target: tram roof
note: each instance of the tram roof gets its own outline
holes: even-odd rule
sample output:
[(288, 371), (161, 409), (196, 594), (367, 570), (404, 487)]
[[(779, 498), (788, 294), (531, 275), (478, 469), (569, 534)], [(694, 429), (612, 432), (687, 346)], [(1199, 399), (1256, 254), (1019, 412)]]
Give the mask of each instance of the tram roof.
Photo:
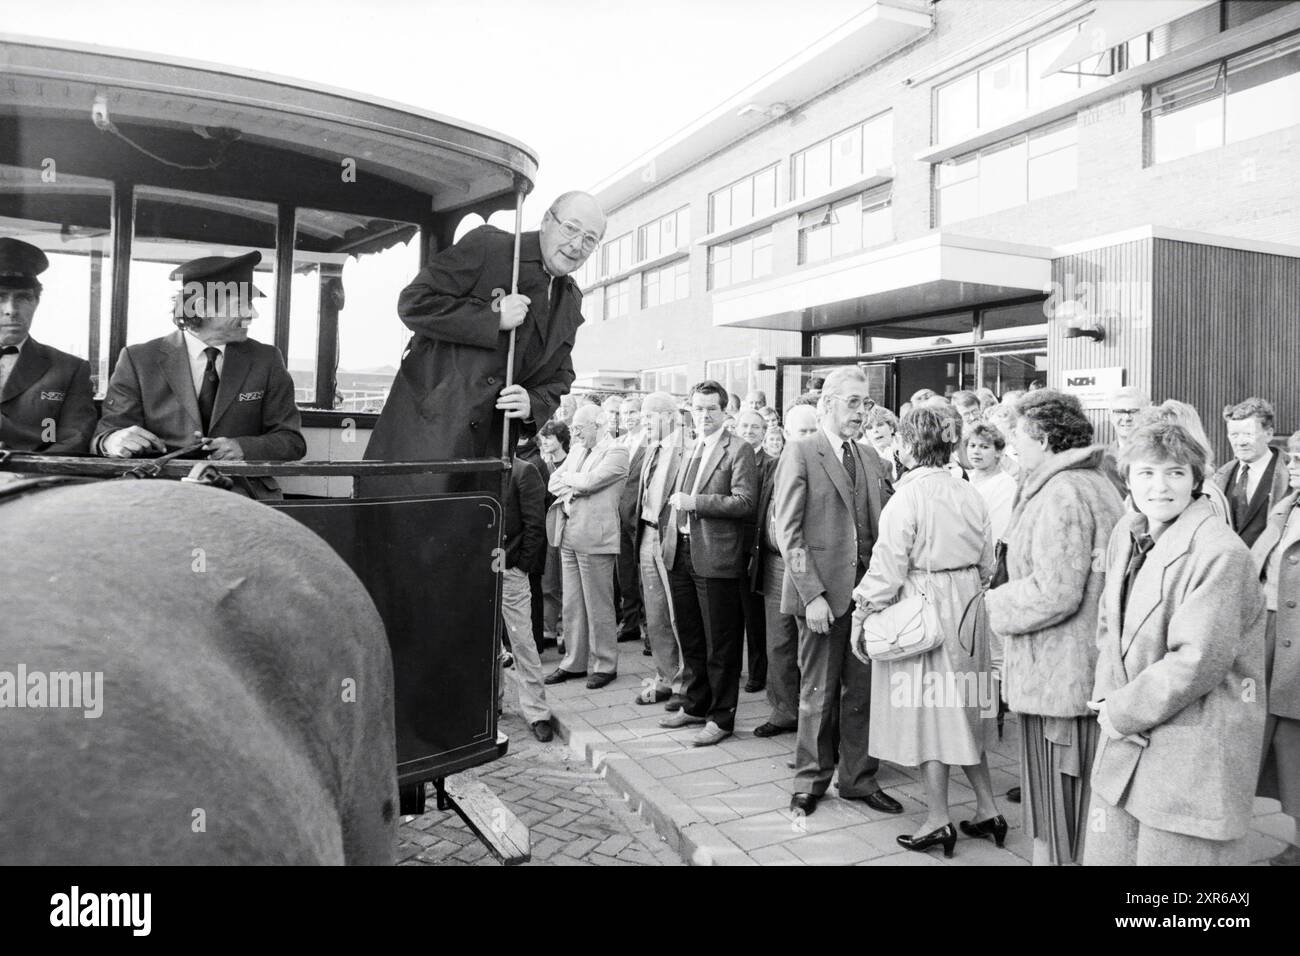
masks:
[(60, 118), (84, 116), (89, 123), (95, 96), (104, 94), (112, 121), (182, 128), (235, 128), (246, 140), (321, 159), (354, 158), (364, 170), (432, 197), (432, 212), (458, 208), (513, 191), (518, 176), (530, 191), (539, 165), (534, 150), (495, 131), (415, 107), (294, 78), (155, 54), (0, 33), (0, 111)]

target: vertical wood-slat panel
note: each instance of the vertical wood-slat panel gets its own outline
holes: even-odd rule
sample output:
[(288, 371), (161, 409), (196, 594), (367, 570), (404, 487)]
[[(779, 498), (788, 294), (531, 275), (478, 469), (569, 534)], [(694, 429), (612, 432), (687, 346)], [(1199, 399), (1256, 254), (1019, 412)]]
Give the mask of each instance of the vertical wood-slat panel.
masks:
[[(1087, 338), (1065, 338), (1066, 322), (1057, 314), (1049, 323), (1048, 344), (1049, 386), (1062, 387), (1064, 371), (1120, 367), (1124, 369), (1124, 383), (1148, 390), (1152, 389), (1152, 241), (1145, 239), (1061, 257), (1053, 261), (1054, 302), (1076, 300), (1098, 319), (1106, 335), (1100, 343)], [(1108, 443), (1115, 438), (1106, 409), (1094, 409), (1087, 413), (1095, 428), (1097, 443)]]
[(1270, 400), (1277, 413), (1277, 433), (1285, 436), (1300, 427), (1300, 393), (1295, 386), (1300, 363), (1300, 258), (1157, 239), (1154, 252), (1154, 348), (1158, 358), (1154, 371), (1153, 392), (1155, 399), (1176, 398), (1196, 406), (1220, 464), (1230, 456), (1222, 416), (1224, 406), (1254, 395)]

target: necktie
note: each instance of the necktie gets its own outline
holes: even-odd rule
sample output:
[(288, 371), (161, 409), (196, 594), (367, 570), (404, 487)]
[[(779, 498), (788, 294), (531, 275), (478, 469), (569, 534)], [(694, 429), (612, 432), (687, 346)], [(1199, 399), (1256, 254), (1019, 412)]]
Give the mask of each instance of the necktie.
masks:
[(1234, 528), (1239, 531), (1244, 521), (1249, 502), (1248, 489), (1248, 481), (1249, 467), (1244, 463), (1238, 463), (1237, 476), (1232, 488), (1230, 498)]
[(0, 356), (8, 355), (12, 354), (15, 355), (19, 353), (19, 349), (18, 346), (5, 346), (0, 348)]
[[(682, 483), (680, 487), (686, 494), (691, 494), (694, 487), (695, 478), (699, 468), (703, 449), (701, 444), (696, 450), (690, 461)], [(682, 510), (678, 515), (678, 527), (679, 533), (685, 534), (689, 533), (689, 514)]]
[(1121, 597), (1121, 609), (1125, 611), (1132, 585), (1146, 559), (1147, 555), (1155, 543), (1153, 538), (1148, 534), (1134, 534), (1132, 547), (1123, 582)]
[(554, 315), (558, 307), (563, 292), (564, 282), (564, 277), (551, 277), (550, 281), (549, 298), (549, 314)]
[(842, 459), (844, 467), (847, 472), (852, 486), (856, 488), (856, 463), (849, 441), (842, 442)]
[(207, 360), (198, 397), (198, 402), (202, 425), (205, 436), (209, 430), (220, 379), (215, 368), (216, 359), (221, 354), (219, 349), (215, 347), (208, 347), (203, 350)]

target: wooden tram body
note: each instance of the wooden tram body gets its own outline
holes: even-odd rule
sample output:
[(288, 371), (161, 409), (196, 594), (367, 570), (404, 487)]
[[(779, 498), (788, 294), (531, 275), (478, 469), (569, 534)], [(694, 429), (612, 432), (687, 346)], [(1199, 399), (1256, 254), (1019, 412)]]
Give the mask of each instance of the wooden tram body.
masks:
[[(204, 477), (269, 475), (281, 482), (286, 500), (269, 503), (311, 528), (334, 547), (366, 585), (387, 627), (394, 665), (398, 771), (403, 814), (423, 812), (425, 783), (435, 782), (441, 809), (454, 806), (505, 863), (527, 859), (527, 834), (479, 789), (447, 778), (504, 755), (509, 742), (496, 728), (500, 613), (501, 496), (510, 461), (503, 459), (386, 463), (360, 461), (376, 419), (375, 396), (346, 399), (350, 383), (340, 382), (340, 330), (351, 307), (378, 330), (399, 326), (395, 306), (400, 283), (364, 302), (348, 301), (348, 275), (354, 264), (395, 251), (407, 256), (406, 282), (433, 253), (450, 245), (462, 219), (515, 209), (536, 178), (537, 160), (528, 147), (485, 129), (362, 95), (235, 69), (107, 49), (0, 35), (0, 233), (39, 245), (54, 262), (33, 327), (33, 337), (89, 359), (98, 398), (124, 346), (165, 332), (142, 329), (170, 306), (155, 295), (158, 271), (200, 256), (263, 251), (262, 272), (255, 277), (273, 319), (254, 322), (250, 333), (288, 356), (310, 354), (315, 363), (293, 372), (309, 451), (298, 463), (226, 462), (198, 469)], [(0, 451), (0, 472), (176, 479), (191, 475), (195, 462), (69, 458)], [(479, 491), (370, 501), (352, 497), (352, 480), (360, 474), (475, 472)], [(55, 312), (66, 322), (70, 302), (86, 310), (83, 342), (52, 341), (44, 335)]]

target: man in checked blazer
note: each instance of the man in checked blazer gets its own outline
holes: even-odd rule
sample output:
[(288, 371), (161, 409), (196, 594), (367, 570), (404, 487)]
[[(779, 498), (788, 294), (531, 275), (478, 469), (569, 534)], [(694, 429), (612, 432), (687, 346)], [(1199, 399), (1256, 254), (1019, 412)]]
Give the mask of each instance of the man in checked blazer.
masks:
[(744, 531), (756, 507), (757, 473), (751, 446), (723, 429), (728, 393), (718, 382), (707, 380), (693, 387), (689, 402), (699, 437), (685, 456), (671, 498), (670, 528), (666, 531), (665, 563), (670, 570), (670, 589), (687, 675), (682, 709), (660, 722), (662, 726), (673, 728), (704, 724), (692, 741), (694, 746), (713, 746), (733, 733), (745, 634), (741, 591), (747, 559)]
[(871, 670), (851, 653), (848, 640), (854, 602), (851, 591), (868, 567), (883, 506), (893, 491), (876, 451), (855, 440), (866, 413), (869, 381), (855, 365), (834, 370), (823, 384), (821, 428), (815, 434), (790, 442), (778, 463), (773, 501), (777, 542), (786, 566), (781, 611), (796, 616), (799, 632), (800, 690), (792, 809), (810, 815), (830, 786), (838, 749), (839, 795), (845, 799), (860, 799), (879, 812), (902, 813), (901, 805), (882, 791), (875, 775), (880, 762), (868, 754)]

